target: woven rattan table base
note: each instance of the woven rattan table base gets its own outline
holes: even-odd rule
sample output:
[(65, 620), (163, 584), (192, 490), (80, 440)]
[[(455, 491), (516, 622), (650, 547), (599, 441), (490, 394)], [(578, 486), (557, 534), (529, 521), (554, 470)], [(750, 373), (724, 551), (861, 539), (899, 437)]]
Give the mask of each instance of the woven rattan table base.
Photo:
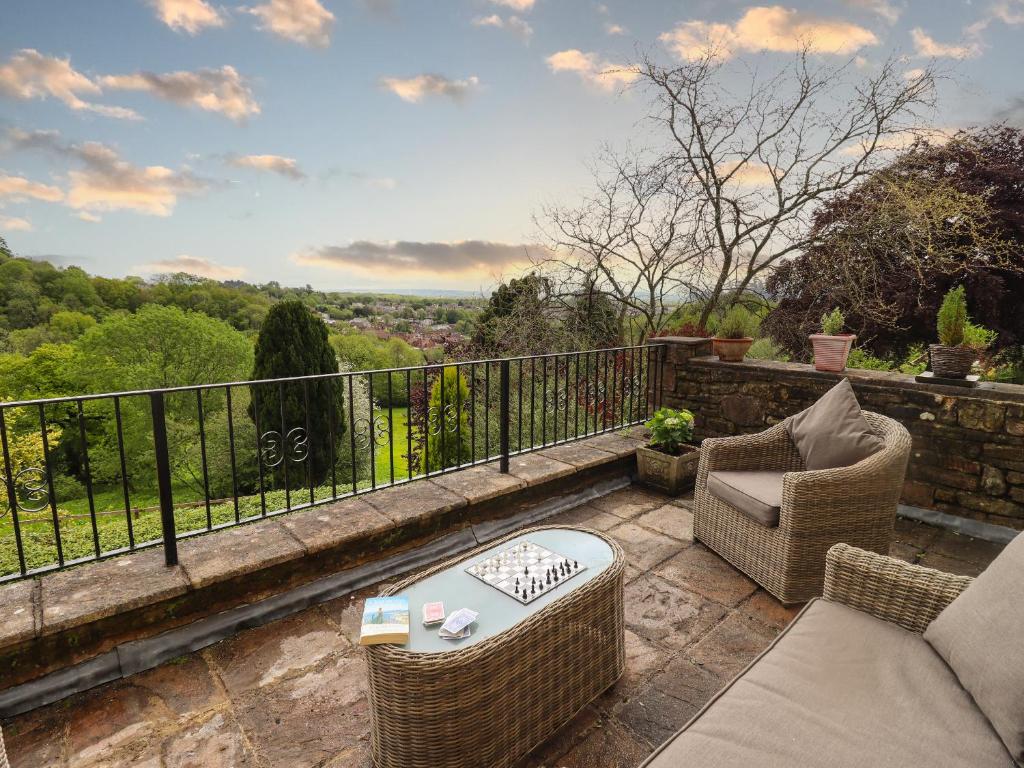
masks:
[[(577, 529), (603, 539), (612, 549), (615, 559), (601, 574), (537, 611), (505, 632), (458, 650), (432, 654), (406, 652), (401, 646), (381, 645), (367, 647), (374, 765), (378, 768), (507, 768), (537, 746), (619, 678), (624, 668), (623, 578), (625, 563), (621, 548), (609, 538), (589, 529)], [(397, 594), (418, 580), (464, 561), (502, 542), (540, 529), (536, 528), (516, 533), (394, 585), (386, 593)]]

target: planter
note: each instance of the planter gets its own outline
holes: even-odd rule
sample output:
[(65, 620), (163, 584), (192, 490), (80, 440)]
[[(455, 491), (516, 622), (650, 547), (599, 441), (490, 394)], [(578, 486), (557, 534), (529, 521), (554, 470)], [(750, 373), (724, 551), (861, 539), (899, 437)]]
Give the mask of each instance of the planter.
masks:
[(713, 352), (718, 356), (720, 361), (727, 362), (742, 362), (746, 353), (749, 349), (753, 342), (752, 338), (748, 337), (736, 339), (730, 338), (720, 338), (716, 337), (712, 339), (713, 345)]
[(856, 338), (853, 334), (834, 335), (816, 334), (809, 335), (814, 353), (814, 364), (816, 371), (841, 372), (845, 369), (851, 347)]
[(967, 347), (950, 347), (939, 344), (931, 344), (929, 348), (932, 372), (938, 377), (954, 379), (963, 379), (970, 373), (977, 354), (974, 349)]
[(674, 456), (646, 446), (637, 447), (638, 476), (641, 482), (671, 495), (677, 495), (693, 487), (696, 477), (700, 455), (699, 446), (686, 446), (689, 450), (682, 455)]

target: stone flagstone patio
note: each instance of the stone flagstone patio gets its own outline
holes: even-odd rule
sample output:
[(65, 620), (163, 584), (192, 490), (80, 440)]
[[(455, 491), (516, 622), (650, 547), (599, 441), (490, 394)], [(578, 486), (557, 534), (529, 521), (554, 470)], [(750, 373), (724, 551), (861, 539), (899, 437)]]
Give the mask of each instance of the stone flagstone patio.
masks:
[[(380, 584), (242, 634), (159, 667), (23, 715), (2, 724), (13, 767), (110, 768), (215, 768), (220, 766), (358, 768), (369, 766), (369, 725), (364, 663), (357, 645), (361, 600), (380, 591)], [(633, 768), (698, 710), (720, 688), (770, 642), (797, 612), (783, 607), (743, 575), (693, 539), (690, 501), (672, 500), (633, 485), (551, 519), (606, 531), (621, 543), (627, 554), (626, 615), (627, 670), (621, 680), (524, 761), (521, 768)], [(892, 555), (955, 573), (977, 575), (1001, 547), (900, 519)]]

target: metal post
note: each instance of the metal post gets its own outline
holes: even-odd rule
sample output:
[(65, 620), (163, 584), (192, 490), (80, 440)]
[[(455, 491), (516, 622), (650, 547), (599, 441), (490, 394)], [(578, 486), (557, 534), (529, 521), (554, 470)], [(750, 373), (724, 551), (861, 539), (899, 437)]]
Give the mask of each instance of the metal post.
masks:
[(510, 421), (510, 364), (508, 359), (502, 359), (500, 365), (500, 473), (509, 473), (509, 443)]
[(170, 468), (169, 461), (163, 392), (155, 391), (150, 393), (155, 453), (163, 538), (166, 566), (178, 565), (178, 561)]

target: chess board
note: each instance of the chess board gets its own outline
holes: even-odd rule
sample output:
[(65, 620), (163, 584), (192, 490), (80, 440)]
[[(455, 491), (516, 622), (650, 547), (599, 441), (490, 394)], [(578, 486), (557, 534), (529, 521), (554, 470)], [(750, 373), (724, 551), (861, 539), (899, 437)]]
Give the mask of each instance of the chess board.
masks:
[(527, 604), (558, 587), (584, 570), (586, 566), (528, 540), (510, 545), (491, 556), (466, 567), (466, 572), (523, 604)]

